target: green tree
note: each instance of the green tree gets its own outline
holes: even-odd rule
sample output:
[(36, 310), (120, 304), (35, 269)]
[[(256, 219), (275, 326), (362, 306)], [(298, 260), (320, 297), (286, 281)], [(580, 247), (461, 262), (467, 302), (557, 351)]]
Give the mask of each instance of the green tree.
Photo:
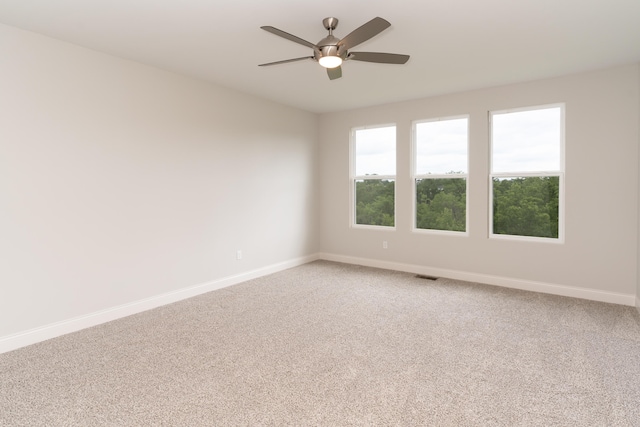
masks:
[(559, 177), (520, 177), (516, 178), (493, 178), (493, 233), (498, 234), (558, 238), (558, 227)]
[(455, 231), (465, 231), (466, 227), (466, 179), (462, 178), (431, 178), (418, 180), (416, 184), (416, 227), (422, 229), (446, 230)]
[(356, 181), (356, 224), (368, 225), (395, 226), (394, 210), (395, 212), (395, 182), (391, 180), (367, 179), (368, 180)]

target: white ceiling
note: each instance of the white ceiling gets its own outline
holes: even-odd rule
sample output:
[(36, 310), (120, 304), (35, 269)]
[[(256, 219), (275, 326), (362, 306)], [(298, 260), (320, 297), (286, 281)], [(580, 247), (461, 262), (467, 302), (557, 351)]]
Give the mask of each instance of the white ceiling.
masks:
[[(202, 79), (313, 112), (330, 112), (573, 73), (623, 64), (640, 62), (640, 0), (325, 0), (319, 1), (289, 0), (0, 0), (0, 22), (93, 49)], [(341, 20), (334, 34), (340, 38), (376, 16), (388, 19), (392, 27), (352, 50), (410, 54), (411, 58), (406, 65), (389, 65), (349, 61), (343, 65), (343, 78), (330, 82), (324, 69), (311, 60), (268, 67), (257, 67), (261, 63), (311, 55), (310, 49), (261, 30), (261, 26), (270, 25), (314, 43), (327, 35), (321, 20), (330, 15)]]

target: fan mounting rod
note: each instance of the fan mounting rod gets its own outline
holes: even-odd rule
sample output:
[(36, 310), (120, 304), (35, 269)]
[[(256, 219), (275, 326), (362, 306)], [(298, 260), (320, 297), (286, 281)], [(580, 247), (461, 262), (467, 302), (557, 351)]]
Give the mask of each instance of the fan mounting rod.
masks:
[(323, 20), (323, 24), (326, 30), (328, 30), (330, 35), (332, 35), (332, 31), (336, 29), (339, 21), (337, 18), (332, 17), (328, 17)]

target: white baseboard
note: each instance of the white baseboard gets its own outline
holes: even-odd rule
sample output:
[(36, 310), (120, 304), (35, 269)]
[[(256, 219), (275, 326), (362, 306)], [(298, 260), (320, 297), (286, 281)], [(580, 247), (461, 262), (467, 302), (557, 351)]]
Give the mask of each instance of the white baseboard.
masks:
[(138, 313), (219, 289), (311, 262), (318, 259), (318, 255), (311, 255), (280, 263), (232, 276), (158, 295), (85, 315), (65, 320), (11, 335), (0, 337), (0, 354), (39, 342)]
[(558, 295), (623, 305), (640, 307), (636, 300), (636, 295), (619, 293), (547, 283), (475, 273), (457, 271), (418, 265), (407, 264), (369, 259), (339, 255), (325, 253), (321, 253), (318, 258), (326, 260), (345, 263), (413, 273), (480, 283), (536, 292)]
[(125, 304), (25, 331), (0, 338), (0, 354), (39, 342), (155, 308), (202, 294), (308, 263), (320, 259), (338, 262), (441, 277), (544, 293), (637, 307), (640, 312), (640, 296), (553, 284), (482, 274), (457, 271), (424, 266), (384, 261), (339, 255), (324, 253), (320, 253), (287, 261), (239, 274)]

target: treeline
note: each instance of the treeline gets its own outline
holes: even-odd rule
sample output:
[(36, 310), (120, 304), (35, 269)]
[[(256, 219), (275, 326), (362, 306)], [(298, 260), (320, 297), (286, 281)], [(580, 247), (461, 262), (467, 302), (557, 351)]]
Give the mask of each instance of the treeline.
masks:
[(493, 178), (494, 207), (493, 232), (498, 234), (558, 238), (559, 194), (559, 177), (521, 177), (519, 178), (503, 179)]
[[(559, 177), (519, 177), (517, 178), (494, 178), (493, 183), (494, 202), (493, 233), (498, 234), (558, 238), (558, 225)], [(466, 231), (466, 178), (435, 178), (418, 180), (416, 184), (416, 227), (422, 229)], [(356, 224), (394, 226), (395, 181), (377, 179), (356, 181)]]
[(395, 185), (395, 181), (374, 179), (368, 180), (356, 181), (356, 224), (390, 226), (394, 226), (394, 213)]
[(434, 179), (422, 179), (417, 181), (416, 188), (416, 228), (425, 229), (457, 231), (465, 232), (466, 228), (466, 179), (462, 178), (436, 178)]

